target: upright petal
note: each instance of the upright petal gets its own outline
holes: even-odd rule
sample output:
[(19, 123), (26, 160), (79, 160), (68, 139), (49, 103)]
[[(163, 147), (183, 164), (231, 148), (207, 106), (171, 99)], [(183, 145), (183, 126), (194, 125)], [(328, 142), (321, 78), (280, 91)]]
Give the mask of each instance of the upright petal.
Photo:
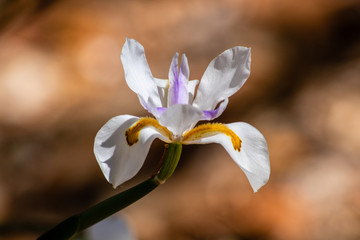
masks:
[(189, 96), (189, 99), (188, 104), (192, 104), (195, 94), (196, 86), (198, 85), (199, 81), (200, 80), (192, 80), (188, 82), (187, 88)]
[(241, 47), (234, 47), (225, 51), (210, 62), (201, 80), (198, 88), (196, 97), (194, 100), (193, 105), (202, 109), (203, 110), (214, 110), (218, 103), (229, 97), (241, 88), (249, 76), (250, 72), (250, 63), (251, 59), (250, 54), (250, 49), (245, 47)]
[(154, 78), (155, 81), (157, 85), (158, 89), (159, 97), (161, 102), (161, 106), (157, 106), (160, 107), (167, 107), (168, 91), (169, 85), (169, 81), (168, 79), (164, 79)]
[(135, 176), (143, 165), (149, 150), (151, 144), (155, 138), (159, 138), (163, 140), (168, 140), (153, 128), (145, 128), (139, 132), (139, 141), (131, 146), (129, 146), (126, 140), (125, 133), (128, 128), (136, 122), (137, 122), (139, 118), (128, 115), (121, 115), (111, 119), (100, 129), (95, 138), (94, 149), (95, 156), (106, 179), (115, 187), (116, 187)]
[(167, 127), (175, 136), (180, 137), (182, 133), (191, 128), (195, 126), (198, 121), (202, 118), (203, 114), (201, 110), (194, 107), (190, 105), (177, 104), (170, 107), (165, 110), (162, 114), (159, 119), (160, 124)]
[(140, 101), (144, 108), (151, 112), (154, 108), (162, 106), (161, 101), (159, 96), (158, 87), (156, 82), (153, 77), (147, 61), (145, 55), (144, 49), (142, 45), (133, 39), (127, 39), (122, 49), (121, 56), (121, 60), (123, 65), (125, 76), (126, 81), (131, 90), (138, 94)]
[(182, 58), (182, 62), (180, 67), (180, 71), (178, 68), (178, 53), (176, 53), (173, 58), (170, 68), (169, 73), (169, 84), (170, 84), (168, 92), (168, 107), (177, 104), (188, 104), (189, 95), (188, 92), (187, 87), (189, 75), (189, 71), (187, 59), (185, 55), (183, 53)]
[(179, 74), (178, 61), (179, 53), (175, 53), (173, 57), (171, 62), (168, 76), (170, 84), (174, 82), (179, 78)]
[(189, 79), (189, 69), (188, 62), (187, 58), (185, 54), (182, 54), (182, 61), (180, 66), (179, 77), (182, 81), (187, 83)]
[(186, 142), (183, 144), (197, 144), (218, 143), (222, 145), (232, 158), (240, 167), (244, 172), (248, 179), (254, 191), (255, 192), (268, 181), (270, 174), (270, 167), (268, 149), (266, 141), (262, 134), (257, 129), (246, 123), (238, 122), (239, 123), (226, 124), (226, 126), (234, 132), (242, 141), (240, 151), (235, 149), (230, 137), (222, 133), (199, 139), (190, 142)]

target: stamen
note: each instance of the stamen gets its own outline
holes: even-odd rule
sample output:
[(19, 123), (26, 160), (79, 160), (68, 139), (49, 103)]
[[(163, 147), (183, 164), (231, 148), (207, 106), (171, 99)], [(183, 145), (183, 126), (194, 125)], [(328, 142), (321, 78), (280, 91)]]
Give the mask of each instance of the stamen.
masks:
[(156, 119), (148, 117), (143, 117), (145, 118), (140, 118), (136, 123), (126, 130), (125, 134), (128, 145), (131, 146), (138, 142), (139, 138), (139, 135), (140, 131), (146, 127), (153, 127), (163, 135), (169, 138), (170, 140), (172, 137), (172, 133), (165, 127), (159, 124), (159, 123)]
[(230, 137), (232, 143), (235, 151), (239, 151), (240, 152), (242, 140), (230, 129), (227, 126), (220, 123), (206, 123), (208, 124), (203, 124), (196, 127), (189, 131), (183, 135), (182, 142), (191, 141), (202, 138), (213, 136), (219, 133), (222, 133)]

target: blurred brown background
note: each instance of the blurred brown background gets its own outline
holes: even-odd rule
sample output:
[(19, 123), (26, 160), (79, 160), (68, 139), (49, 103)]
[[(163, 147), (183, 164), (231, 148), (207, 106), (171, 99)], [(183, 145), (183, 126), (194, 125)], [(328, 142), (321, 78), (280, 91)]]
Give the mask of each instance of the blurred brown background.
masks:
[[(185, 146), (179, 167), (171, 179), (152, 193), (122, 212), (139, 240), (165, 239), (186, 240), (200, 239), (219, 240), (252, 239), (360, 239), (360, 7), (359, 0), (261, 0), (139, 1), (107, 1), (1, 0), (0, 5), (0, 239), (32, 239), (58, 222), (119, 191), (113, 190), (102, 175), (92, 152), (94, 136), (102, 125), (113, 116), (124, 114), (140, 116), (149, 115), (141, 108), (136, 95), (126, 85), (119, 56), (126, 37), (135, 38), (144, 46), (154, 76), (166, 79), (171, 59), (175, 52), (186, 53), (189, 60), (191, 79), (200, 79), (209, 62), (222, 51), (237, 45), (252, 47), (252, 70), (249, 80), (240, 91), (231, 97), (229, 107), (217, 121), (227, 122), (245, 121), (257, 127), (265, 136), (268, 142), (272, 170), (270, 180), (258, 193), (253, 194), (245, 176), (219, 145)], [(153, 146), (144, 169), (138, 178), (126, 184), (120, 191), (144, 178), (154, 169), (153, 164), (162, 154), (163, 144), (157, 141)]]

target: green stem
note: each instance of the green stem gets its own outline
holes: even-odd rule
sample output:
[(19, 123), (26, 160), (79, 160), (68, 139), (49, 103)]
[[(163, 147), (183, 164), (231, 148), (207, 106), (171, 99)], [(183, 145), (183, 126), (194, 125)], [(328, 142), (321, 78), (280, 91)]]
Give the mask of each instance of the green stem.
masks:
[(67, 219), (39, 237), (38, 240), (60, 240), (69, 239), (76, 236), (80, 232), (104, 219), (130, 205), (148, 194), (172, 175), (177, 165), (180, 158), (182, 146), (181, 143), (170, 143), (165, 155), (164, 161), (158, 174), (147, 180), (127, 190), (105, 200), (79, 214), (73, 216)]
[(172, 175), (176, 168), (181, 154), (182, 148), (182, 144), (177, 142), (176, 142), (169, 144), (168, 148), (166, 152), (165, 159), (159, 172), (156, 176), (156, 177), (160, 182), (164, 182)]

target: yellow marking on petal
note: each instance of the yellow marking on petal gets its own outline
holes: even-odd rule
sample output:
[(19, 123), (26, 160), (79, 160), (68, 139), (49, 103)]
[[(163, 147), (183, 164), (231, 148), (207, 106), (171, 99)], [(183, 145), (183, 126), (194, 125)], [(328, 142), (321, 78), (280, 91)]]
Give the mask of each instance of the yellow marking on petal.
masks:
[(134, 124), (129, 128), (125, 131), (126, 140), (129, 146), (131, 146), (138, 142), (139, 138), (139, 135), (140, 131), (146, 127), (150, 127), (154, 128), (163, 135), (169, 138), (170, 140), (172, 137), (172, 133), (165, 127), (159, 124), (159, 123), (156, 119), (148, 117), (143, 117), (145, 118), (141, 118)]
[(198, 139), (213, 136), (220, 133), (224, 134), (230, 137), (232, 143), (235, 151), (239, 151), (240, 153), (241, 145), (242, 141), (241, 140), (232, 130), (225, 125), (220, 123), (206, 123), (208, 124), (203, 124), (196, 127), (189, 131), (183, 135), (182, 142), (190, 141), (190, 142)]

